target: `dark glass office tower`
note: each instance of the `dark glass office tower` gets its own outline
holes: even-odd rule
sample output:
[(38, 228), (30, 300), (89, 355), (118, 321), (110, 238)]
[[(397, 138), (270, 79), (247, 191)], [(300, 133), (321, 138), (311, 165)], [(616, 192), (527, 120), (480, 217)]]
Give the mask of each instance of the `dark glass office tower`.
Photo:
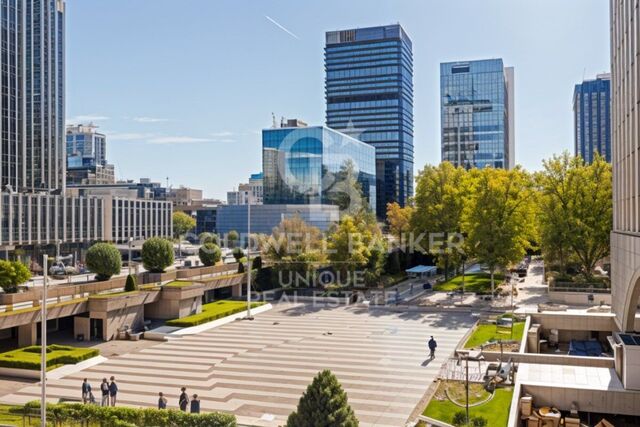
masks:
[(580, 156), (588, 163), (592, 163), (596, 151), (603, 156), (607, 162), (611, 162), (611, 79), (610, 74), (599, 74), (596, 79), (584, 81), (580, 84), (575, 85), (573, 101), (574, 121), (575, 154)]
[(467, 169), (474, 168), (492, 167), (510, 169), (515, 166), (514, 113), (514, 67), (504, 67), (502, 59), (488, 59), (469, 61), (444, 63), (440, 64), (441, 104), (441, 145), (442, 161), (448, 161), (457, 166), (462, 166)]
[(387, 203), (397, 201), (402, 207), (413, 194), (413, 72), (412, 43), (400, 24), (385, 26), (326, 32), (325, 71), (326, 122), (328, 127), (336, 129), (371, 145), (376, 148), (376, 213), (379, 218), (385, 218)]
[(64, 2), (60, 0), (6, 0), (1, 2), (0, 13), (3, 17), (0, 38), (2, 49), (1, 65), (2, 89), (0, 100), (2, 107), (2, 118), (0, 152), (0, 186), (4, 189), (23, 192), (64, 189), (65, 176), (64, 123)]

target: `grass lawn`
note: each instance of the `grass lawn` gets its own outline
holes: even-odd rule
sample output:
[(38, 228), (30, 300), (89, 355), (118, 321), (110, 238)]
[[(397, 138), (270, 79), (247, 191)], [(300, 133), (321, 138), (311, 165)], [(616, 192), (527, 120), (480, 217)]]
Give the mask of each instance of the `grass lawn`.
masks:
[(492, 341), (503, 340), (513, 340), (520, 341), (523, 335), (525, 322), (515, 322), (513, 326), (513, 338), (511, 335), (511, 328), (502, 326), (499, 327), (493, 324), (484, 324), (478, 325), (476, 329), (466, 342), (463, 348), (473, 348)]
[(183, 281), (177, 280), (168, 283), (164, 285), (165, 287), (174, 288), (181, 288), (190, 286), (194, 284), (194, 282), (190, 281)]
[[(465, 292), (490, 293), (491, 287), (491, 281), (490, 274), (486, 273), (469, 273), (464, 275)], [(462, 289), (462, 275), (459, 275), (445, 282), (434, 285), (434, 291), (446, 291), (448, 292)], [(504, 277), (499, 274), (494, 274), (494, 281), (496, 288), (503, 281)]]
[[(221, 300), (202, 305), (202, 312), (197, 314), (178, 319), (170, 320), (166, 322), (167, 325), (172, 326), (186, 327), (199, 325), (205, 323), (244, 311), (247, 306), (245, 301), (237, 301)], [(263, 305), (264, 303), (259, 302), (257, 303), (252, 303), (252, 308), (253, 308)]]
[[(47, 371), (67, 364), (75, 364), (82, 361), (99, 355), (99, 350), (90, 348), (78, 348), (69, 346), (55, 345), (47, 346)], [(30, 346), (2, 353), (0, 353), (0, 367), (36, 370), (40, 369), (41, 346)]]
[[(497, 388), (494, 397), (488, 402), (478, 406), (470, 407), (470, 417), (484, 417), (488, 422), (487, 426), (496, 427), (506, 427), (507, 425), (509, 410), (513, 393), (513, 388)], [(464, 407), (457, 406), (448, 399), (440, 400), (433, 398), (423, 413), (423, 415), (443, 421), (450, 424), (452, 423), (454, 414), (459, 411), (465, 411)], [(435, 395), (438, 395), (445, 383), (441, 383)]]

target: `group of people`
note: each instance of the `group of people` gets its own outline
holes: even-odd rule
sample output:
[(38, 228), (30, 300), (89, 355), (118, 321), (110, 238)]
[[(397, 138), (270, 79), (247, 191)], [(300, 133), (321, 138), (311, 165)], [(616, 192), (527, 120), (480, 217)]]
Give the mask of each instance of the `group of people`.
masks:
[[(109, 381), (104, 377), (100, 385), (101, 395), (101, 406), (115, 406), (118, 392), (118, 387), (115, 381), (115, 377), (111, 376)], [(82, 393), (82, 399), (83, 403), (90, 403), (95, 404), (96, 400), (93, 394), (91, 384), (89, 383), (87, 378), (84, 378), (81, 389)]]
[[(182, 386), (178, 401), (178, 405), (181, 411), (187, 412), (188, 407), (190, 412), (195, 414), (200, 413), (200, 401), (197, 394), (193, 394), (192, 398), (190, 400), (185, 387)], [(162, 392), (159, 392), (158, 409), (167, 409), (167, 400), (164, 396)]]
[[(105, 378), (103, 378), (100, 388), (102, 396), (101, 402), (101, 406), (116, 406), (118, 387), (115, 381), (115, 377), (111, 376), (109, 381)], [(182, 386), (178, 401), (178, 405), (181, 411), (187, 412), (188, 407), (191, 413), (200, 413), (200, 401), (197, 394), (194, 394), (190, 400), (185, 387)], [(96, 404), (95, 398), (92, 392), (92, 388), (87, 378), (84, 378), (81, 388), (82, 394), (82, 400), (84, 404), (89, 403)], [(159, 392), (158, 405), (158, 409), (166, 409), (168, 401), (162, 392)]]

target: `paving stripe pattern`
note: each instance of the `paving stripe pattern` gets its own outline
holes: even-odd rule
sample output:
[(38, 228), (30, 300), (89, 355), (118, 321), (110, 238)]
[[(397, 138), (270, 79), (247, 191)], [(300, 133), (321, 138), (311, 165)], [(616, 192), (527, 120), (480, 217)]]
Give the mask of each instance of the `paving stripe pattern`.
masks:
[[(277, 304), (273, 310), (260, 314), (252, 321), (238, 321), (213, 329), (112, 358), (101, 364), (48, 382), (48, 395), (53, 403), (62, 397), (79, 397), (81, 380), (86, 376), (97, 392), (101, 378), (115, 375), (119, 385), (118, 404), (137, 407), (156, 406), (158, 392), (162, 390), (168, 398), (170, 407), (176, 407), (180, 387), (185, 386), (189, 394), (197, 393), (200, 397), (202, 410), (233, 412), (241, 424), (270, 427), (284, 424), (289, 413), (294, 410), (301, 395), (318, 371), (328, 368), (338, 377), (362, 426), (398, 427), (403, 425), (466, 331), (472, 324), (471, 316), (455, 313), (395, 313), (353, 306), (345, 307), (322, 308), (299, 304)], [(22, 403), (39, 398), (39, 386), (34, 384), (2, 398), (3, 403)], [(437, 338), (438, 346), (435, 360), (428, 361), (427, 340), (431, 334)]]

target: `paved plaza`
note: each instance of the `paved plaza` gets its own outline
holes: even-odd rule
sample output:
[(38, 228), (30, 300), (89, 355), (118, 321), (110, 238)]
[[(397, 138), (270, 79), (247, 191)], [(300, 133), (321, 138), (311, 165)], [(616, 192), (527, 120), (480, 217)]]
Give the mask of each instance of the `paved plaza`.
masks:
[[(233, 412), (241, 424), (256, 426), (282, 426), (315, 374), (322, 369), (330, 369), (339, 379), (362, 426), (402, 426), (423, 396), (443, 364), (473, 321), (469, 315), (452, 313), (398, 313), (359, 306), (324, 308), (301, 304), (278, 304), (270, 311), (257, 315), (253, 321), (236, 321), (223, 326), (110, 358), (106, 362), (48, 382), (48, 394), (53, 403), (62, 397), (79, 398), (82, 379), (88, 377), (96, 393), (101, 378), (115, 375), (119, 386), (118, 405), (138, 406), (156, 406), (158, 392), (162, 390), (168, 398), (170, 407), (176, 408), (180, 386), (186, 386), (189, 394), (198, 393), (203, 410)], [(0, 399), (4, 403), (22, 403), (39, 398), (40, 386), (33, 384)], [(435, 360), (428, 361), (426, 345), (429, 335), (434, 335), (439, 344)]]

